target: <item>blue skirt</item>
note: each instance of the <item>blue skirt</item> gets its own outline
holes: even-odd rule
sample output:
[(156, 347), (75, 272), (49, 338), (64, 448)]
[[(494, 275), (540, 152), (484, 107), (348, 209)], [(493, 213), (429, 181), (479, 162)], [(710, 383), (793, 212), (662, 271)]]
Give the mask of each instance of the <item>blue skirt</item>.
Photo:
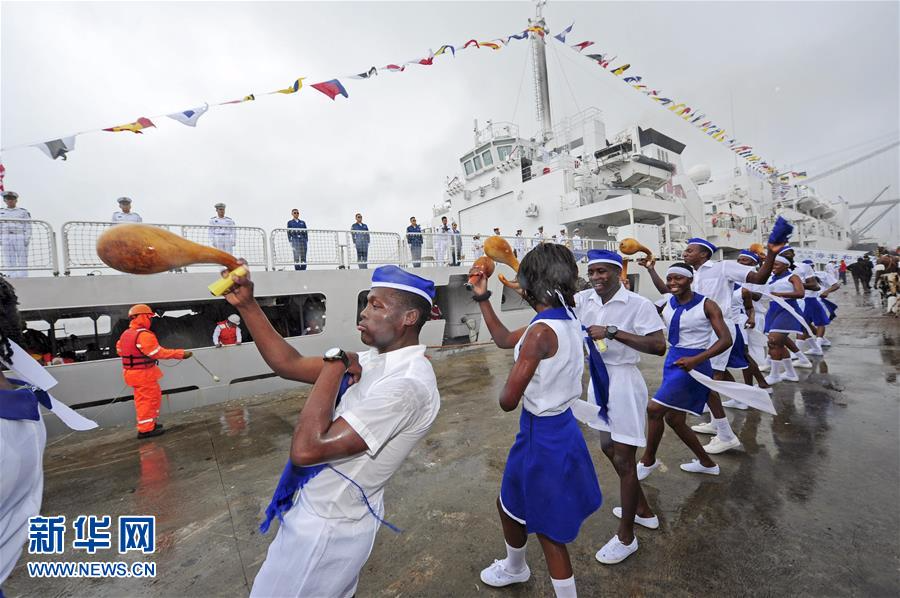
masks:
[[(805, 332), (804, 327), (797, 318), (780, 305), (772, 301), (770, 305), (765, 317), (764, 332), (782, 332), (786, 333), (799, 332)], [(798, 314), (803, 314), (795, 300), (787, 300), (788, 304), (792, 306)]]
[[(670, 408), (691, 413), (701, 416), (711, 390), (690, 377), (689, 373), (674, 364), (680, 358), (698, 355), (706, 350), (674, 347), (670, 347), (666, 356), (661, 385), (653, 397), (654, 401)], [(712, 378), (713, 372), (710, 361), (706, 360), (698, 365), (695, 370)]]
[(504, 511), (514, 519), (526, 526), (527, 533), (537, 533), (563, 544), (574, 541), (583, 522), (602, 505), (602, 497), (592, 460), (581, 431), (570, 409), (556, 416), (538, 417), (523, 408), (520, 419), (520, 430), (508, 455), (501, 486), (500, 497)]
[(808, 322), (815, 326), (822, 326), (827, 325), (830, 321), (826, 312), (823, 306), (818, 298), (809, 297), (804, 300), (804, 316)]
[(819, 298), (825, 308), (827, 312), (830, 321), (833, 321), (837, 316), (836, 311), (838, 306), (834, 303), (824, 298)]
[(741, 331), (737, 324), (735, 324), (734, 337), (734, 342), (731, 349), (726, 367), (736, 369), (745, 369), (750, 367), (745, 355), (746, 351), (746, 344)]

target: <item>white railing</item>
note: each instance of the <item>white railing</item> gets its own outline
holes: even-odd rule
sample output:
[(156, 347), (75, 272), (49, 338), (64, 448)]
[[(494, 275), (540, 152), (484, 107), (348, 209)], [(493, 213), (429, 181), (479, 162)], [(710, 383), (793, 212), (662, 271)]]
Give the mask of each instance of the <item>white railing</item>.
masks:
[(0, 219), (0, 272), (9, 277), (27, 277), (30, 271), (49, 271), (58, 276), (59, 270), (55, 233), (49, 223), (38, 220)]
[(308, 229), (293, 229), (284, 228), (272, 230), (270, 237), (272, 264), (273, 268), (293, 267), (298, 270), (313, 268), (322, 268), (357, 267), (364, 270), (369, 265), (401, 264), (403, 253), (400, 234), (375, 231), (359, 231)]
[[(246, 227), (230, 227), (172, 224), (152, 224), (200, 244), (214, 247), (245, 259), (249, 265), (268, 267), (268, 256), (265, 232), (262, 228)], [(103, 232), (116, 224), (107, 222), (71, 221), (64, 224), (62, 228), (62, 251), (64, 272), (67, 276), (73, 269), (85, 269), (106, 268), (96, 252), (96, 241)]]
[[(405, 265), (412, 267), (431, 267), (469, 265), (485, 253), (483, 249), (485, 240), (494, 235), (478, 234), (470, 235), (462, 234), (426, 232), (417, 234), (406, 234), (405, 239), (406, 254)], [(600, 249), (617, 250), (617, 244), (613, 241), (593, 239), (578, 239), (574, 241), (567, 237), (564, 242), (556, 241), (572, 250), (578, 260), (585, 259), (588, 249)], [(540, 243), (554, 243), (553, 237), (538, 238), (530, 237), (502, 236), (509, 244), (517, 258), (520, 262), (525, 254)], [(421, 239), (420, 249), (417, 254), (415, 241)]]

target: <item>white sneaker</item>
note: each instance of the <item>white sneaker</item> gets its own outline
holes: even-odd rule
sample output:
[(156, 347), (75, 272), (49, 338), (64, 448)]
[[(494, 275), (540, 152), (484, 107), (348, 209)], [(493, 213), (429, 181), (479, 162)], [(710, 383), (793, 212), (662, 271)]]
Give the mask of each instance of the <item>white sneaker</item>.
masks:
[[(764, 390), (768, 393), (770, 394), (774, 394), (774, 389), (772, 386), (768, 386), (768, 387), (762, 389)], [(754, 385), (754, 387), (759, 388), (761, 388), (757, 385)]]
[(824, 337), (819, 338), (819, 343), (821, 347), (829, 347), (832, 345), (831, 341)]
[(802, 352), (811, 355), (820, 356), (824, 355), (823, 351), (816, 341), (811, 340), (807, 342), (807, 349)]
[(480, 578), (486, 584), (495, 587), (502, 587), (517, 583), (522, 583), (530, 580), (530, 570), (526, 564), (524, 570), (518, 573), (512, 573), (506, 570), (502, 560), (494, 560), (493, 564), (481, 571)]
[[(708, 454), (719, 454), (732, 449), (738, 448), (742, 445), (736, 436), (728, 441), (723, 441), (718, 435), (713, 437), (709, 443), (703, 447)], [(682, 469), (684, 469), (685, 465), (681, 465)]]
[(812, 362), (803, 353), (799, 353), (791, 357), (795, 368), (812, 368), (813, 366)]
[(776, 384), (782, 380), (782, 376), (777, 373), (771, 373), (764, 377), (764, 381), (771, 386)]
[(762, 372), (766, 372), (770, 370), (771, 368), (771, 363), (768, 359), (763, 363), (758, 365), (758, 369)]
[(621, 562), (638, 550), (638, 542), (636, 536), (630, 545), (625, 545), (619, 540), (617, 535), (614, 535), (612, 539), (602, 548), (596, 553), (595, 558), (600, 562), (604, 564), (615, 564)]
[(727, 399), (724, 401), (722, 401), (722, 407), (729, 408), (741, 410), (747, 410), (748, 406), (734, 399)]
[[(784, 381), (795, 382), (799, 382), (799, 376), (795, 373), (784, 372), (781, 376), (781, 380)], [(794, 367), (800, 367), (799, 365)]]
[[(634, 519), (634, 523), (649, 529), (654, 530), (659, 528), (659, 520), (657, 516), (646, 518), (635, 515)], [(612, 511), (617, 518), (622, 518), (622, 507), (614, 507)]]
[(639, 481), (646, 479), (652, 472), (658, 468), (660, 463), (657, 459), (653, 464), (649, 466), (645, 466), (642, 462), (638, 461), (637, 466), (637, 477)]
[(714, 424), (710, 421), (708, 422), (692, 426), (691, 427), (692, 430), (697, 433), (716, 435), (717, 434), (717, 430)]
[(704, 467), (697, 459), (693, 459), (690, 463), (681, 464), (680, 468), (684, 471), (694, 473), (701, 473), (711, 475), (720, 475), (720, 469), (718, 465), (711, 467)]

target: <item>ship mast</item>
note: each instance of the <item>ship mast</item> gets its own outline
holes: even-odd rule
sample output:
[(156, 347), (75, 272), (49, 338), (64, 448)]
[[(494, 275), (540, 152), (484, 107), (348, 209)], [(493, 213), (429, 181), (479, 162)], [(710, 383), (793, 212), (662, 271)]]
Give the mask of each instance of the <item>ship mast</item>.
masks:
[[(541, 143), (545, 145), (552, 137), (552, 125), (548, 77), (547, 73), (546, 50), (545, 36), (532, 32), (531, 37), (533, 74), (537, 119), (541, 124)], [(538, 27), (546, 31), (545, 21), (542, 15), (542, 9), (547, 0), (535, 0), (536, 16), (529, 20), (529, 27)]]

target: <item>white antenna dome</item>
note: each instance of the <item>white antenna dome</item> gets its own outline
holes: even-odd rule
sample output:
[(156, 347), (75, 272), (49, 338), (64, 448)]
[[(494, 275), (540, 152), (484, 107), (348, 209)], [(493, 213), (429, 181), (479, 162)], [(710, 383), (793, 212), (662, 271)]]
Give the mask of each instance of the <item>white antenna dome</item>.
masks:
[(711, 170), (709, 166), (704, 164), (698, 164), (689, 169), (687, 174), (691, 181), (698, 185), (702, 185), (709, 182), (711, 175)]

